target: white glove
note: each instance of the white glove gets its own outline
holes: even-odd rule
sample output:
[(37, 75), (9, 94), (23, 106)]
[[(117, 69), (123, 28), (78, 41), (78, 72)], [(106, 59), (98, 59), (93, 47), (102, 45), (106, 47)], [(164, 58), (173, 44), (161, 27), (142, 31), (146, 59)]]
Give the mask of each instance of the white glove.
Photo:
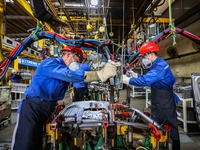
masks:
[(128, 73), (130, 76), (131, 77), (138, 78), (138, 73), (136, 73), (132, 71), (128, 71)]
[(122, 64), (118, 62), (116, 63), (112, 61), (111, 61), (107, 63), (106, 63), (104, 67), (99, 71), (97, 71), (97, 74), (101, 81), (104, 82), (108, 79), (108, 78), (113, 77), (116, 75), (116, 67), (121, 65)]
[(121, 66), (122, 65), (121, 62), (108, 61), (110, 62), (107, 63), (110, 63), (117, 67)]
[(123, 83), (127, 85), (129, 85), (130, 78), (123, 74)]

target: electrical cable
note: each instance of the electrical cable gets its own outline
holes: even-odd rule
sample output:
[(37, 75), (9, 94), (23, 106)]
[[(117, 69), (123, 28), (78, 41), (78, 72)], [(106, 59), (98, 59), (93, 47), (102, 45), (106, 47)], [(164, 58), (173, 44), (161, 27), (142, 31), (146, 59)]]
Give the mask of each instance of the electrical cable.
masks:
[(1, 61), (0, 66), (0, 79), (2, 79), (5, 75), (8, 69), (8, 68), (11, 64), (20, 54), (23, 50), (31, 44), (38, 40), (45, 38), (49, 39), (53, 39), (61, 43), (72, 46), (76, 46), (76, 44), (78, 44), (82, 42), (81, 47), (85, 48), (84, 49), (88, 48), (96, 49), (96, 47), (100, 47), (101, 48), (100, 51), (102, 55), (106, 54), (107, 55), (103, 57), (105, 61), (108, 61), (108, 59), (113, 58), (113, 55), (111, 55), (110, 51), (107, 46), (107, 45), (97, 40), (89, 39), (81, 40), (83, 39), (74, 40), (67, 38), (61, 35), (54, 32), (47, 31), (45, 32), (37, 32), (39, 29), (39, 25), (34, 32), (26, 38), (11, 51), (8, 56)]
[[(103, 57), (106, 61), (109, 59), (110, 59), (114, 60), (114, 56), (111, 54), (109, 49), (108, 48), (106, 43), (103, 43), (100, 41), (92, 39), (81, 39), (73, 40), (65, 37), (61, 35), (54, 32), (47, 31), (37, 32), (37, 34), (36, 31), (34, 32), (26, 38), (11, 51), (8, 56), (3, 59), (4, 60), (0, 62), (0, 79), (2, 79), (5, 75), (8, 69), (8, 68), (11, 64), (20, 54), (23, 50), (31, 44), (38, 40), (46, 38), (49, 39), (53, 39), (61, 43), (72, 46), (77, 46), (75, 45), (80, 44), (81, 48), (85, 49), (89, 48), (93, 50), (94, 50), (98, 47), (100, 48), (100, 52), (103, 56)], [(185, 30), (179, 28), (175, 28), (176, 33), (179, 34), (180, 34), (199, 44), (200, 42), (200, 37), (197, 36)], [(156, 43), (157, 42), (164, 36), (170, 33), (171, 29), (169, 28), (160, 33), (155, 37), (151, 40), (151, 41)], [(129, 68), (132, 65), (137, 62), (138, 58), (137, 56), (136, 58), (131, 61), (125, 68)], [(132, 55), (127, 55), (130, 57), (134, 57), (139, 55), (139, 52), (136, 53)], [(124, 50), (123, 50), (122, 55), (125, 57), (123, 54), (126, 51)], [(39, 27), (36, 29), (39, 30)], [(122, 45), (122, 50), (123, 48), (123, 46)]]

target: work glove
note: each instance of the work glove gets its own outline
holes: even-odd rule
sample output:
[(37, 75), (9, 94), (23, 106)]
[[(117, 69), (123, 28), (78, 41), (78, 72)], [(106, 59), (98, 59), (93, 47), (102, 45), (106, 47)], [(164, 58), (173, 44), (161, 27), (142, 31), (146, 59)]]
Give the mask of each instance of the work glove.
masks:
[(116, 69), (118, 68), (115, 68), (121, 65), (121, 63), (120, 62), (108, 61), (110, 62), (106, 63), (104, 67), (99, 71), (97, 71), (98, 76), (102, 82), (105, 82), (108, 78), (113, 77), (116, 75)]
[(89, 82), (101, 80), (100, 79), (98, 76), (96, 71), (85, 71), (84, 76), (84, 82), (87, 82), (85, 83)]
[(129, 85), (130, 77), (127, 77), (127, 76), (123, 74), (123, 80), (122, 80), (124, 84)]
[(84, 82), (88, 82), (102, 80), (100, 81), (105, 82), (107, 79), (116, 75), (116, 67), (121, 65), (121, 63), (119, 62), (115, 63), (117, 62), (109, 61), (111, 62), (106, 63), (104, 67), (99, 71), (92, 71), (88, 72), (86, 71), (84, 75)]
[(129, 71), (127, 72), (129, 77), (131, 77), (138, 78), (138, 73), (136, 73), (132, 71)]

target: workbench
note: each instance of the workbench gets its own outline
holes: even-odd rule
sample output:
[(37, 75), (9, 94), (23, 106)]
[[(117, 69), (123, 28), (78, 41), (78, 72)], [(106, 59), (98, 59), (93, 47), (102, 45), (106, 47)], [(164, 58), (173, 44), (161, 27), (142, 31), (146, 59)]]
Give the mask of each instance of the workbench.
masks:
[(183, 123), (183, 129), (185, 133), (188, 132), (187, 124), (189, 123), (192, 124), (197, 124), (197, 121), (191, 121), (187, 120), (187, 103), (190, 103), (191, 108), (193, 108), (193, 98), (182, 98), (178, 97), (180, 98), (180, 102), (178, 103), (182, 102), (183, 108), (183, 115), (182, 116), (184, 117), (180, 118), (182, 117), (177, 117), (177, 119)]
[[(141, 87), (143, 88), (135, 86), (132, 85), (131, 89), (132, 87), (132, 93), (129, 95), (133, 98), (140, 96), (145, 95), (146, 92), (144, 91), (149, 87)], [(135, 90), (138, 88), (139, 91)]]

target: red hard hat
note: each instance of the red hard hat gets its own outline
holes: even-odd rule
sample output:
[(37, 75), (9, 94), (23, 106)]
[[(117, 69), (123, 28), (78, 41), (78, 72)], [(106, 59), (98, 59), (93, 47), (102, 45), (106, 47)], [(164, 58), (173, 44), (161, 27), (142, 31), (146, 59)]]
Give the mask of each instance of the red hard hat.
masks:
[(138, 55), (141, 55), (152, 52), (156, 52), (160, 50), (159, 46), (153, 42), (147, 42), (143, 44), (140, 48), (140, 54)]
[(83, 53), (81, 48), (79, 48), (71, 46), (67, 46), (63, 48), (62, 51), (71, 51), (75, 53), (77, 54), (75, 55), (77, 55), (82, 58), (83, 58)]

